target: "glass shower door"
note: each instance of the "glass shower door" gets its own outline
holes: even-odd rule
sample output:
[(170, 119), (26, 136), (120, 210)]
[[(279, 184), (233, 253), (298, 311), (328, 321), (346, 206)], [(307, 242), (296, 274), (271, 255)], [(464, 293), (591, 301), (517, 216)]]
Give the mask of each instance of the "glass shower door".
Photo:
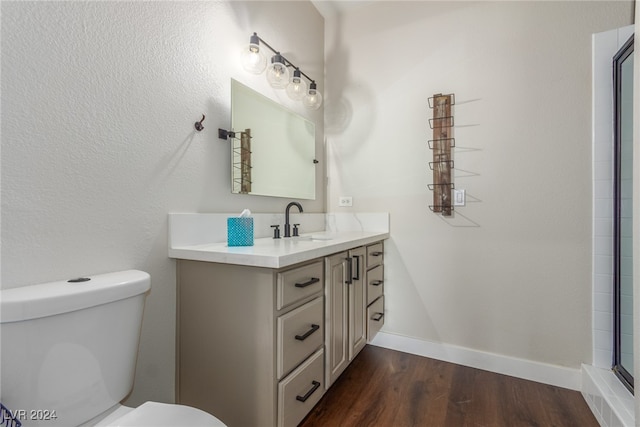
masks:
[(614, 145), (615, 149), (614, 200), (614, 280), (615, 308), (614, 334), (615, 338), (613, 367), (614, 371), (626, 386), (633, 391), (634, 380), (633, 375), (633, 250), (632, 245), (633, 187), (633, 45), (633, 36), (614, 57), (614, 88), (615, 134)]

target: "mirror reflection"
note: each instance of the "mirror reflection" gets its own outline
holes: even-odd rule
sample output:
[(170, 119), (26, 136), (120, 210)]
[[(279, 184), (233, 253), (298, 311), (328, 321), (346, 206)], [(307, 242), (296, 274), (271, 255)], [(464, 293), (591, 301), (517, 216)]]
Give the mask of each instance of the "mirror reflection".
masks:
[(232, 128), (236, 133), (236, 139), (231, 140), (232, 147), (231, 154), (231, 184), (233, 193), (283, 197), (299, 199), (315, 199), (315, 124), (303, 117), (285, 108), (276, 102), (258, 93), (237, 81), (232, 79), (231, 83), (232, 93), (231, 110)]

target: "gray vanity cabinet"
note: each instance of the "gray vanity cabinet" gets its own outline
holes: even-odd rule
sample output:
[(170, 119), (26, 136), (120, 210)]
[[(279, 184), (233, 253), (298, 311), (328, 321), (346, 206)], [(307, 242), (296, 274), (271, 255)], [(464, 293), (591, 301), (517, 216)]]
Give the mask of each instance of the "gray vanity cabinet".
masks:
[(366, 272), (365, 261), (366, 263), (366, 250), (364, 246), (356, 249), (349, 251), (351, 276), (351, 280), (348, 280), (349, 296), (349, 361), (353, 360), (358, 353), (363, 349), (367, 342), (367, 315), (366, 311), (367, 303)]
[(342, 252), (326, 258), (325, 262), (326, 270), (326, 296), (325, 300), (326, 306), (325, 316), (326, 326), (326, 382), (328, 388), (349, 364), (348, 336), (349, 332), (349, 290), (346, 284), (347, 270), (347, 252)]
[(325, 301), (326, 307), (325, 319), (326, 323), (326, 356), (327, 360), (326, 377), (327, 388), (333, 383), (366, 344), (367, 340), (367, 321), (366, 252), (365, 246), (346, 251), (326, 258), (325, 262), (326, 276)]
[(276, 269), (252, 266), (178, 259), (177, 264), (177, 314), (176, 403), (197, 407), (213, 414), (230, 427), (292, 427), (298, 425), (336, 379), (379, 329), (383, 313), (382, 278), (382, 242)]
[(284, 269), (275, 269), (185, 260), (178, 260), (176, 398), (178, 403), (197, 407), (213, 414), (230, 427), (261, 426), (296, 426), (313, 407), (325, 392), (324, 373), (324, 266), (321, 258)]

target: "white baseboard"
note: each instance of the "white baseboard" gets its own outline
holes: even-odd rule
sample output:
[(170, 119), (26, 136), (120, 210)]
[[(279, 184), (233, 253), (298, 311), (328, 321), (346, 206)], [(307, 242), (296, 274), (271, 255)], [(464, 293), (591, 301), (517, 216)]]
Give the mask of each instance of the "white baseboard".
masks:
[(377, 346), (426, 357), (520, 378), (533, 381), (579, 391), (581, 390), (581, 370), (569, 368), (475, 350), (447, 344), (436, 343), (384, 332), (379, 332), (370, 344)]

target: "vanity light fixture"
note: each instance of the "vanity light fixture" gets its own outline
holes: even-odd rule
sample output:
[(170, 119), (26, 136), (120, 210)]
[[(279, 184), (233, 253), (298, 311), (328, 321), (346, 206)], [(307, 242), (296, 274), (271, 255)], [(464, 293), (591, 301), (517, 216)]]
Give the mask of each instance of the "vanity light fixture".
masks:
[(302, 101), (305, 107), (311, 109), (318, 109), (322, 103), (322, 97), (321, 92), (317, 91), (317, 87), (315, 82), (311, 82), (307, 95), (304, 96)]
[(287, 94), (291, 99), (296, 100), (302, 100), (307, 93), (307, 86), (306, 82), (302, 79), (300, 71), (297, 67), (294, 71), (289, 83), (286, 87)]
[(280, 53), (276, 53), (271, 59), (271, 63), (267, 68), (266, 77), (271, 86), (275, 88), (282, 89), (286, 88), (289, 83), (289, 71), (286, 67), (284, 57)]
[(251, 37), (249, 46), (242, 51), (241, 55), (242, 65), (245, 70), (254, 74), (260, 74), (266, 69), (266, 56), (260, 51), (259, 42), (260, 40), (255, 32)]
[[(271, 86), (275, 88), (286, 89), (287, 95), (294, 100), (302, 100), (304, 106), (309, 109), (316, 110), (322, 105), (322, 95), (317, 89), (317, 84), (311, 78), (269, 45), (254, 32), (250, 39), (249, 45), (243, 49), (241, 55), (243, 68), (247, 71), (256, 74), (260, 74), (266, 69), (266, 76)], [(261, 43), (265, 46), (274, 54), (271, 59), (268, 68), (266, 64), (266, 58), (261, 49)], [(295, 68), (290, 77), (288, 67)], [(309, 86), (302, 78), (303, 75), (310, 83)]]

